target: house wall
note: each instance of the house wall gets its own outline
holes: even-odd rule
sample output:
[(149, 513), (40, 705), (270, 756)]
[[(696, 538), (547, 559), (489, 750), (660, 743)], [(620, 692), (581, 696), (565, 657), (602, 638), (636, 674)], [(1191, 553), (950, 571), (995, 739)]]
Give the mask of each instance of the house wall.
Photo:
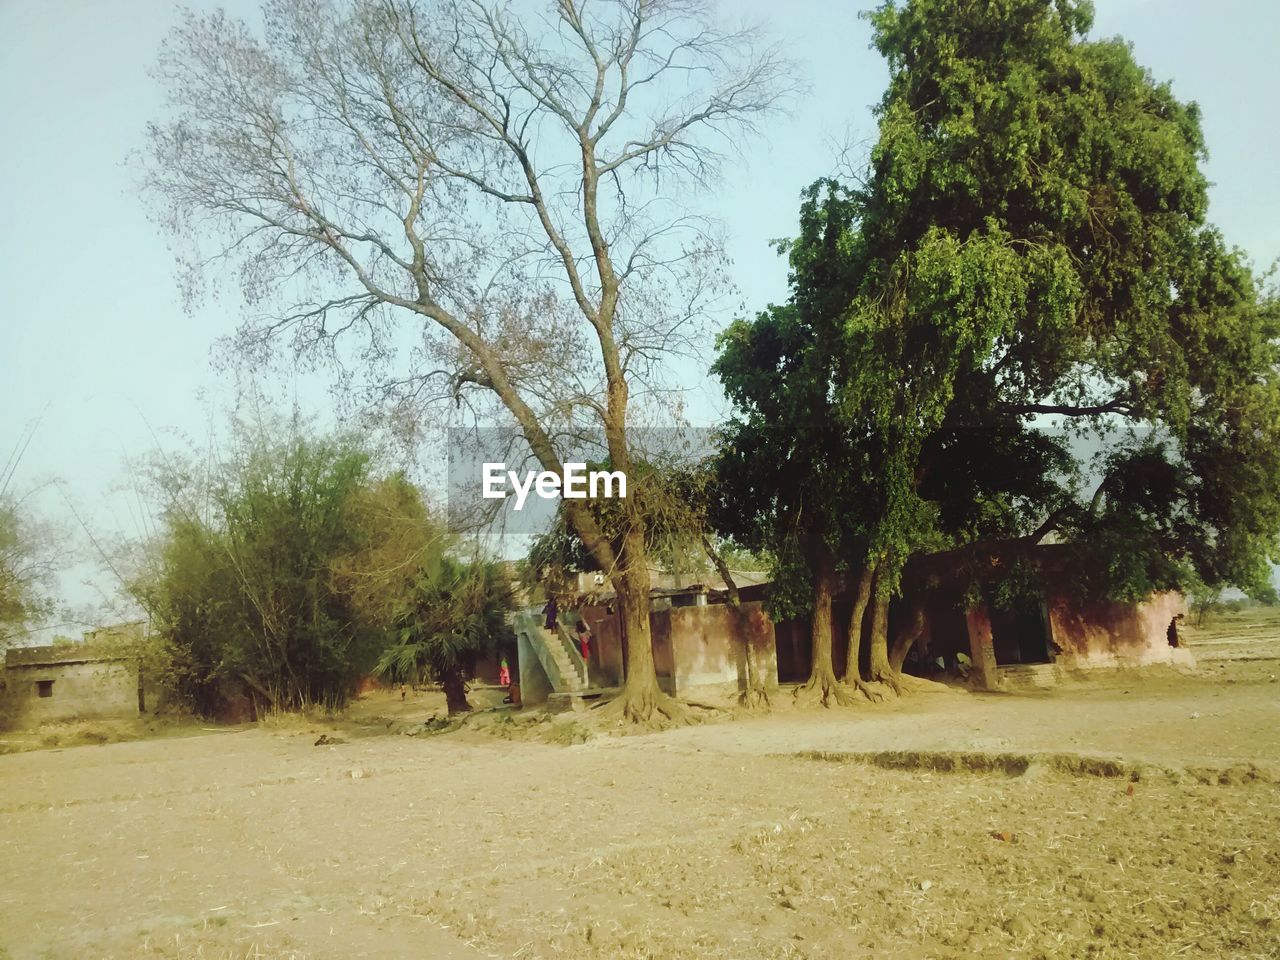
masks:
[[(16, 722), (31, 723), (74, 718), (133, 717), (138, 715), (138, 679), (136, 669), (132, 664), (116, 661), (41, 665), (12, 666), (4, 670), (6, 713), (11, 714)], [(45, 698), (38, 697), (37, 682), (53, 680), (52, 696)]]
[[(661, 687), (680, 696), (696, 695), (697, 691), (727, 692), (745, 687), (746, 665), (742, 639), (749, 636), (767, 685), (803, 680), (809, 673), (810, 625), (807, 619), (772, 623), (759, 600), (742, 603), (740, 620), (725, 603), (674, 607), (660, 600), (650, 615), (655, 664)], [(1054, 662), (1071, 668), (1129, 664), (1194, 662), (1187, 648), (1170, 648), (1166, 636), (1170, 620), (1186, 611), (1185, 599), (1178, 593), (1163, 593), (1141, 603), (1078, 603), (1065, 595), (1051, 596), (1046, 605), (1049, 632), (1058, 650)], [(982, 605), (964, 611), (955, 599), (943, 597), (926, 602), (926, 640), (930, 658), (960, 651), (969, 653), (979, 689), (998, 689), (1002, 672), (995, 660), (992, 617)], [(563, 612), (562, 619), (568, 627), (581, 615), (592, 631), (592, 686), (620, 686), (624, 676), (624, 645), (618, 616), (601, 603)], [(843, 670), (849, 608), (844, 600), (833, 609), (833, 659), (838, 674)], [(540, 680), (530, 677), (525, 702), (536, 703)], [(519, 655), (522, 669), (530, 661), (523, 647)], [(898, 609), (891, 609), (891, 629)]]
[(619, 617), (609, 612), (604, 604), (582, 606), (577, 613), (586, 622), (592, 638), (590, 672), (593, 685), (609, 687), (622, 685), (624, 673), (624, 656)]
[(688, 696), (692, 691), (731, 692), (746, 689), (747, 674), (744, 641), (751, 641), (766, 687), (777, 687), (778, 668), (772, 623), (759, 602), (742, 603), (737, 613), (725, 604), (678, 607), (652, 615), (656, 626), (661, 623), (661, 634), (669, 645), (674, 688), (677, 695)]
[[(625, 674), (625, 644), (622, 635), (621, 619), (615, 608), (612, 613), (606, 604), (591, 604), (566, 613), (563, 619), (571, 631), (578, 616), (585, 620), (591, 633), (591, 661), (590, 666), (592, 685), (600, 687), (614, 687), (623, 685)], [(650, 626), (654, 661), (660, 687), (669, 693), (674, 692), (674, 676), (675, 666), (669, 617), (670, 608), (650, 611)]]
[(668, 694), (675, 695), (675, 664), (670, 615), (672, 610), (668, 608), (650, 612), (649, 618), (653, 656), (659, 687)]
[(1055, 657), (1056, 662), (1081, 667), (1194, 662), (1191, 653), (1185, 646), (1175, 649), (1169, 645), (1167, 635), (1169, 624), (1174, 617), (1187, 611), (1185, 598), (1175, 591), (1152, 595), (1147, 601), (1136, 603), (1079, 603), (1060, 595), (1050, 597), (1047, 605), (1051, 638), (1061, 652)]
[[(734, 691), (746, 687), (746, 664), (743, 639), (750, 636), (766, 685), (778, 685), (778, 662), (775, 650), (773, 625), (759, 601), (743, 603), (737, 616), (728, 605), (716, 604), (673, 607), (661, 600), (650, 614), (651, 637), (658, 684), (667, 692), (685, 697), (692, 689)], [(590, 669), (592, 687), (614, 687), (623, 684), (625, 655), (619, 616), (604, 604), (583, 606), (574, 611), (564, 611), (560, 619), (571, 632), (578, 616), (585, 620), (592, 634)], [(520, 639), (519, 660), (522, 700), (530, 705), (546, 698), (550, 688), (525, 638)], [(518, 637), (533, 611), (522, 611), (513, 621)]]

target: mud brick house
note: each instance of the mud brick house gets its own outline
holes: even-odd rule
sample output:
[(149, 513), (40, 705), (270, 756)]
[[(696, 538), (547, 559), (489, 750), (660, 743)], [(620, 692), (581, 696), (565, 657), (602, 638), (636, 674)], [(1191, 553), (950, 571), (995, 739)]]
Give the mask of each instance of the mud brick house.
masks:
[[(661, 688), (674, 695), (695, 698), (700, 694), (733, 692), (746, 683), (745, 640), (752, 642), (765, 683), (775, 687), (778, 681), (774, 642), (774, 625), (763, 608), (764, 583), (740, 586), (742, 602), (736, 611), (726, 603), (723, 592), (703, 583), (688, 586), (655, 588), (651, 593), (650, 622), (656, 667)], [(576, 605), (562, 607), (556, 631), (547, 630), (540, 604), (517, 611), (512, 621), (517, 640), (522, 701), (531, 704), (593, 695), (622, 685), (627, 640), (610, 593), (597, 596), (585, 594)], [(574, 627), (581, 618), (591, 631), (590, 661), (583, 663)]]
[[(970, 603), (958, 588), (927, 584), (927, 577), (919, 577), (890, 608), (890, 640), (915, 625), (916, 639), (902, 669), (925, 676), (957, 665), (961, 653), (971, 664), (971, 681), (977, 688), (992, 690), (1049, 685), (1076, 671), (1110, 667), (1194, 663), (1189, 649), (1171, 644), (1170, 629), (1187, 608), (1180, 593), (1156, 593), (1138, 602), (1084, 601), (1053, 585), (1068, 578), (1053, 576), (1064, 555), (1051, 547), (1039, 549), (1031, 558), (1047, 574), (1041, 598), (1008, 604)], [(768, 583), (754, 583), (740, 589), (743, 602), (736, 613), (725, 601), (724, 591), (704, 584), (651, 590), (650, 622), (659, 682), (666, 691), (684, 698), (743, 689), (746, 678), (744, 639), (753, 643), (766, 684), (800, 683), (808, 677), (811, 653), (809, 620), (772, 621), (762, 605)], [(556, 631), (547, 630), (540, 606), (525, 607), (513, 616), (523, 702), (567, 702), (598, 695), (623, 683), (626, 641), (609, 593), (563, 603)], [(838, 592), (833, 605), (833, 656), (838, 667), (844, 663), (852, 601), (850, 589)], [(578, 617), (586, 621), (592, 634), (590, 661), (584, 663), (573, 633)]]
[[(14, 722), (27, 723), (80, 718), (136, 717), (145, 707), (137, 662), (107, 653), (94, 639), (101, 641), (104, 634), (89, 633), (83, 643), (62, 643), (49, 646), (11, 648), (6, 652), (4, 673), (0, 680), (0, 698), (3, 714)], [(111, 630), (140, 629), (141, 625), (131, 624)]]
[[(1193, 654), (1178, 640), (1177, 627), (1188, 611), (1183, 594), (1171, 591), (1155, 592), (1137, 601), (1113, 601), (1083, 598), (1072, 590), (1071, 556), (1062, 544), (1045, 544), (1030, 549), (1017, 560), (1035, 571), (1041, 586), (1038, 596), (1026, 596), (1003, 603), (967, 600), (959, 585), (932, 586), (930, 569), (917, 570), (901, 601), (891, 611), (891, 634), (907, 629), (917, 610), (921, 615), (918, 639), (904, 668), (927, 673), (941, 660), (946, 665), (962, 652), (972, 659), (975, 683), (985, 690), (1050, 685), (1075, 672), (1099, 668), (1136, 667), (1158, 664), (1194, 665)], [(986, 557), (988, 585), (1007, 573), (1008, 557)], [(951, 565), (955, 558), (941, 554), (928, 561), (936, 569)]]

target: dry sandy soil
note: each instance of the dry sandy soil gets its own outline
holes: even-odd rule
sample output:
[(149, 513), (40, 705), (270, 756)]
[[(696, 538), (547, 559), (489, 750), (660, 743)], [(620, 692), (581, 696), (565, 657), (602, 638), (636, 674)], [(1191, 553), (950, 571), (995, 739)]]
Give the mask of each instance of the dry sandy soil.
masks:
[[(342, 723), (283, 722), (258, 728), (0, 755), (0, 957), (31, 958), (600, 958), (1280, 957), (1280, 682), (1280, 633), (1228, 626), (1192, 636), (1203, 656), (1197, 673), (1112, 674), (1083, 685), (1024, 695), (917, 694), (895, 704), (827, 711), (780, 709), (765, 719), (739, 719), (649, 736), (600, 737), (578, 716), (536, 721), (489, 715), (450, 735), (404, 736), (435, 701), (374, 696)], [(344, 742), (315, 746), (321, 733)]]

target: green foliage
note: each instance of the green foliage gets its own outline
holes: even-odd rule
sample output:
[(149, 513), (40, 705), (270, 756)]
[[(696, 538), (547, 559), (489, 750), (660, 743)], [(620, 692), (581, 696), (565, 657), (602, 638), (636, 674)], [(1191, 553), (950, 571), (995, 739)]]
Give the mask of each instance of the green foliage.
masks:
[(310, 437), (296, 424), (278, 440), (269, 430), (241, 440), (233, 454), (200, 483), (190, 465), (172, 464), (159, 468), (157, 479), (168, 495), (164, 535), (153, 572), (135, 585), (135, 593), (152, 614), (154, 628), (165, 639), (170, 686), (182, 701), (201, 713), (216, 713), (227, 695), (248, 689), (278, 709), (343, 705), (359, 676), (370, 669), (383, 640), (377, 628), (356, 615), (351, 599), (331, 575), (334, 563), (362, 548), (362, 531), (346, 522), (349, 501), (369, 483), (369, 455), (354, 439)]
[[(705, 574), (710, 568), (701, 536), (711, 534), (708, 518), (714, 476), (708, 463), (689, 463), (674, 454), (634, 460), (628, 476), (629, 508), (617, 499), (587, 500), (587, 506), (610, 541), (617, 556), (621, 552), (623, 536), (637, 514), (644, 517), (645, 556), (663, 571), (680, 575)], [(562, 508), (549, 529), (534, 539), (528, 555), (526, 569), (534, 582), (550, 585), (552, 589), (565, 589), (577, 573), (599, 571), (599, 565), (572, 530)], [(587, 465), (589, 470), (610, 470), (607, 463)]]
[(481, 561), (467, 562), (446, 554), (429, 566), (420, 567), (392, 616), (396, 642), (382, 651), (375, 671), (390, 680), (416, 682), (426, 679), (439, 683), (470, 676), (477, 656), (497, 651), (499, 645), (513, 638), (505, 617), (511, 605), (511, 587), (500, 564)]
[(831, 348), (839, 339), (839, 311), (831, 299), (850, 280), (842, 272), (848, 261), (839, 248), (847, 215), (847, 196), (836, 184), (821, 182), (806, 190), (800, 217), (800, 237), (784, 247), (791, 261), (792, 300), (731, 324), (717, 340), (719, 355), (712, 368), (737, 411), (722, 430), (711, 513), (715, 531), (772, 559), (769, 611), (779, 619), (804, 614), (811, 600), (810, 567), (815, 550), (847, 551), (850, 540), (867, 539), (861, 520), (876, 508), (869, 503), (858, 504), (856, 495), (870, 492), (862, 452), (841, 430), (836, 389), (842, 375), (839, 351)]
[[(715, 368), (738, 411), (727, 432), (726, 477), (739, 483), (747, 461), (765, 464), (737, 493), (761, 504), (747, 525), (782, 558), (801, 558), (814, 537), (849, 558), (878, 557), (885, 589), (912, 555), (941, 547), (1056, 535), (1072, 545), (1081, 590), (1129, 598), (1198, 578), (1211, 585), (1263, 590), (1280, 534), (1280, 307), (1206, 221), (1207, 197), (1199, 114), (1135, 63), (1127, 44), (1086, 39), (1092, 8), (1070, 0), (1001, 0), (977, 8), (965, 0), (888, 2), (871, 15), (876, 47), (888, 60), (891, 82), (878, 108), (879, 133), (865, 181), (854, 188), (823, 181), (805, 191), (798, 238), (787, 246), (792, 268), (791, 300), (725, 332)], [(1105, 454), (1091, 464), (1067, 435), (1046, 432), (1044, 415), (1060, 415), (1101, 441)]]
[(134, 593), (152, 615), (159, 646), (147, 652), (148, 670), (198, 713), (216, 714), (227, 698), (245, 691), (279, 709), (343, 706), (359, 679), (376, 672), (394, 679), (454, 681), (459, 690), (478, 656), (506, 637), (510, 587), (497, 564), (457, 559), (455, 540), (427, 508), (419, 490), (398, 473), (375, 479), (369, 449), (356, 437), (316, 437), (296, 422), (252, 430), (238, 423), (235, 453), (202, 479), (194, 464), (164, 460), (156, 470), (156, 481), (166, 496), (165, 531), (151, 569), (134, 583)]
[(432, 681), (446, 686), (446, 692), (460, 693), (479, 656), (493, 652), (512, 637), (505, 618), (512, 601), (511, 581), (503, 567), (490, 561), (459, 558), (457, 540), (427, 508), (418, 490), (400, 475), (394, 475), (358, 490), (349, 502), (345, 519), (351, 529), (362, 531), (360, 549), (340, 559), (333, 565), (334, 580), (355, 605), (356, 612), (388, 638), (373, 669), (376, 674), (398, 682)]
[(545, 583), (553, 589), (563, 589), (577, 573), (596, 571), (599, 565), (570, 526), (562, 510), (557, 510), (556, 516), (550, 527), (532, 541), (524, 569), (529, 576), (529, 586), (539, 583)]
[[(848, 230), (863, 258), (846, 321), (857, 373), (844, 391), (859, 416), (870, 406), (890, 412), (876, 426), (891, 431), (945, 422), (969, 433), (960, 462), (997, 459), (1010, 468), (1003, 478), (986, 475), (972, 492), (956, 482), (954, 455), (936, 431), (909, 458), (922, 490), (940, 505), (943, 533), (962, 541), (1053, 529), (1077, 547), (1079, 576), (1096, 592), (1130, 598), (1180, 583), (1192, 568), (1211, 583), (1252, 584), (1265, 577), (1280, 526), (1277, 460), (1277, 309), (1205, 220), (1207, 198), (1199, 115), (1135, 63), (1123, 42), (1086, 40), (1092, 10), (1086, 3), (1004, 0), (976, 16), (970, 5), (952, 0), (914, 0), (882, 7), (872, 16), (878, 48), (890, 62), (891, 84), (879, 108), (881, 136)], [(1045, 438), (1029, 417), (1044, 411), (1088, 421), (1125, 419), (1141, 428), (1116, 441), (1095, 468), (1105, 495), (1087, 506), (1075, 495), (1084, 464), (1071, 462), (1066, 444)], [(978, 511), (956, 507), (968, 497)]]

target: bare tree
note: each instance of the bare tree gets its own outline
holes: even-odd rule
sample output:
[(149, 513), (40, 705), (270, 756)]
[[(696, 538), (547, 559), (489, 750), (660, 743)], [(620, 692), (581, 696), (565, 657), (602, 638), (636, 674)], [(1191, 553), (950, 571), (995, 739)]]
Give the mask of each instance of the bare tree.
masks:
[(30, 501), (51, 482), (34, 485), (19, 493), (14, 482), (24, 456), (39, 426), (38, 419), (25, 425), (5, 461), (0, 466), (0, 652), (28, 633), (28, 628), (43, 622), (56, 610), (52, 595), (57, 585), (57, 572), (67, 561), (65, 531), (39, 517)]
[[(634, 455), (628, 408), (646, 388), (656, 388), (667, 359), (689, 349), (705, 311), (723, 294), (723, 254), (713, 228), (691, 212), (690, 194), (714, 182), (721, 164), (794, 89), (789, 64), (752, 29), (723, 30), (701, 0), (564, 0), (535, 7), (487, 0), (270, 0), (263, 35), (224, 15), (188, 16), (166, 43), (158, 72), (170, 95), (170, 114), (151, 128), (146, 180), (170, 229), (194, 246), (188, 276), (195, 282), (208, 264), (233, 262), (253, 318), (242, 332), (242, 344), (252, 347), (288, 331), (296, 349), (313, 356), (333, 350), (342, 333), (364, 333), (362, 357), (401, 402), (448, 399), (458, 407), (497, 400), (545, 469), (560, 471), (565, 449), (561, 437), (588, 427), (601, 431), (613, 469), (628, 470)], [(683, 713), (657, 686), (649, 629), (644, 517), (635, 506), (620, 547), (612, 545), (581, 501), (566, 500), (569, 522), (612, 580), (629, 640), (626, 686), (608, 709), (637, 722), (678, 717)], [(404, 371), (390, 359), (408, 357)]]

